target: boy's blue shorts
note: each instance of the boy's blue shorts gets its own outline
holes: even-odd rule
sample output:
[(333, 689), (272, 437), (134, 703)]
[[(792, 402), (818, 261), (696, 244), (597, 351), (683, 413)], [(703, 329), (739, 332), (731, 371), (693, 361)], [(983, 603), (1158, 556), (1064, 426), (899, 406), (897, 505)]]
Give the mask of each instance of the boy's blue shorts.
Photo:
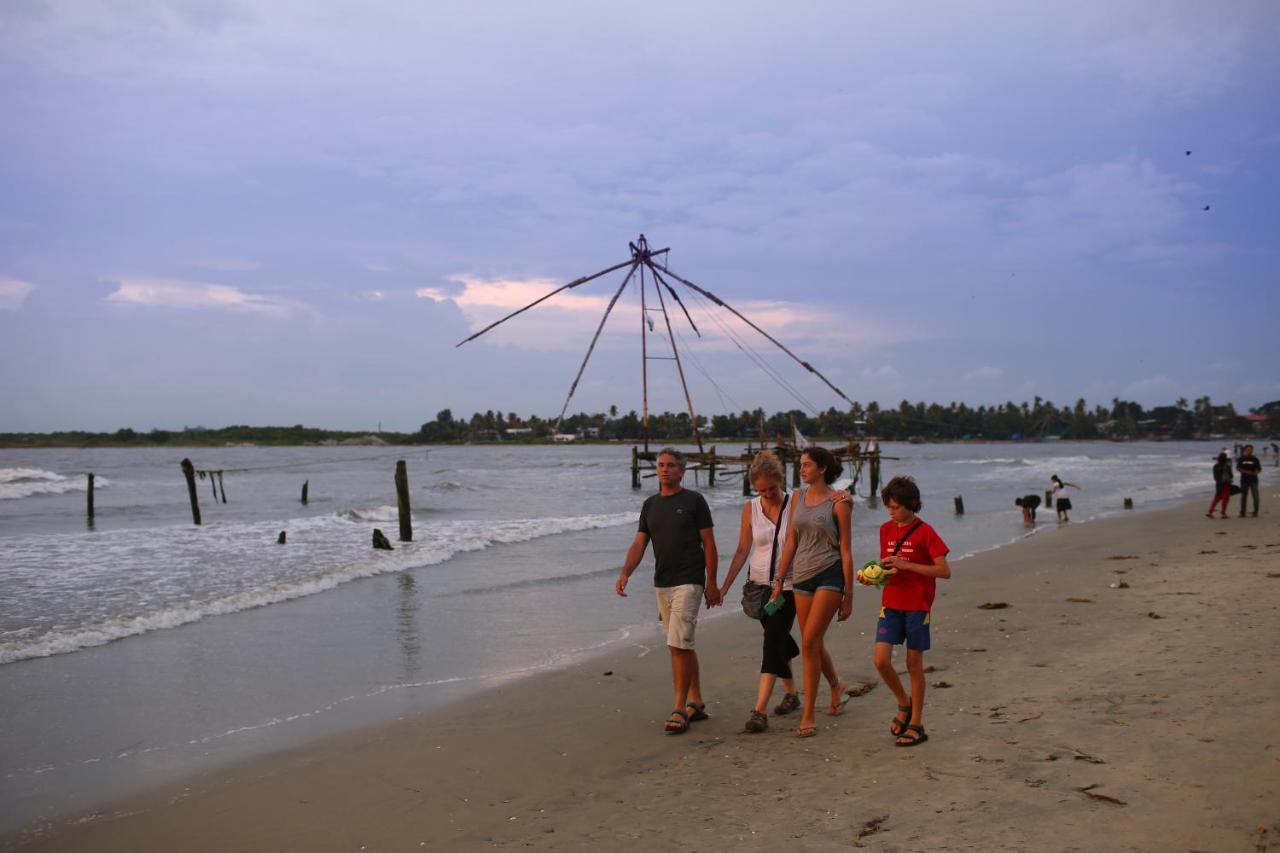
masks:
[(931, 649), (930, 625), (931, 611), (904, 611), (882, 606), (877, 624), (876, 641), (896, 645), (905, 642), (908, 649), (922, 652)]

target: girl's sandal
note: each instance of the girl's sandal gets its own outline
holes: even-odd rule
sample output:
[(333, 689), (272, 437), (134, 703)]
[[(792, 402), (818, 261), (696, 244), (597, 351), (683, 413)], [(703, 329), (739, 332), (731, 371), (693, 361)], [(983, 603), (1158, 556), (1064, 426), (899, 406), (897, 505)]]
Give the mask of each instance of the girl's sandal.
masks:
[(904, 714), (905, 718), (899, 719), (896, 714), (891, 723), (890, 730), (892, 735), (896, 738), (903, 737), (907, 729), (910, 719), (913, 707), (909, 704), (905, 706), (898, 706), (897, 710), (898, 714)]
[(685, 708), (689, 723), (708, 719), (709, 717), (705, 710), (706, 706), (704, 703), (694, 704), (696, 703), (687, 703)]
[(675, 709), (664, 723), (664, 731), (668, 734), (678, 734), (686, 732), (689, 727), (689, 721), (688, 716), (682, 709)]
[(898, 747), (911, 747), (916, 746), (928, 740), (928, 737), (923, 726), (914, 724), (909, 724), (904, 732), (894, 744)]
[(800, 738), (808, 738), (816, 736), (817, 732), (817, 726), (802, 726), (796, 730), (795, 737)]

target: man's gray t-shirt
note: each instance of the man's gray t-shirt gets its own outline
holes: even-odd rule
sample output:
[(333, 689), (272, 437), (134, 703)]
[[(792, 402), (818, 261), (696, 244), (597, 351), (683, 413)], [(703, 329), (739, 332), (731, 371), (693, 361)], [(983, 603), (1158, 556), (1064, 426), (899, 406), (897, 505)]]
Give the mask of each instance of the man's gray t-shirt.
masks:
[(700, 531), (714, 527), (708, 505), (701, 494), (686, 488), (672, 496), (652, 495), (644, 503), (641, 511), (638, 531), (647, 535), (652, 541), (656, 564), (654, 582), (655, 587), (669, 587), (687, 584), (704, 585), (706, 581), (706, 559), (702, 544)]

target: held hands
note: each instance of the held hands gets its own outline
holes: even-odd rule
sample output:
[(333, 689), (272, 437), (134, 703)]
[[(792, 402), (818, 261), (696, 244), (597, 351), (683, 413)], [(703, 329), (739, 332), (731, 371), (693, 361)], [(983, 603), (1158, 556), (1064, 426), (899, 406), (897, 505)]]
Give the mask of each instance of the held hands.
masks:
[(707, 610), (720, 605), (723, 603), (723, 594), (715, 585), (706, 587), (704, 594)]

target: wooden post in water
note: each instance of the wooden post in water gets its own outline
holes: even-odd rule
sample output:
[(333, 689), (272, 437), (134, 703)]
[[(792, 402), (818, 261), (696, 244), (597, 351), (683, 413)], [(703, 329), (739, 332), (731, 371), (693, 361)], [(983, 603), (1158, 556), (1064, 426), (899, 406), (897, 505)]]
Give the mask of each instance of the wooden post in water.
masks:
[(219, 470), (217, 473), (218, 485), (221, 495), (221, 500), (224, 505), (227, 501), (225, 490), (225, 486), (223, 482), (223, 471)]
[(715, 487), (716, 465), (716, 447), (713, 445), (710, 449), (710, 457), (708, 487)]
[(640, 477), (639, 452), (638, 446), (633, 446), (632, 451), (631, 478), (631, 487), (637, 490), (641, 488)]
[(406, 462), (400, 459), (396, 464), (395, 477), (399, 522), (399, 540), (405, 542), (412, 541), (412, 529), (410, 511), (409, 491)]
[(964, 504), (962, 496), (957, 496), (954, 498), (955, 510), (955, 515), (963, 515), (965, 511)]
[(87, 474), (87, 521), (90, 528), (92, 528), (94, 521), (94, 498), (95, 476), (92, 472)]
[(1133, 499), (1130, 497), (1125, 497), (1123, 503), (1124, 509), (1128, 510), (1132, 510), (1134, 507)]
[(880, 468), (880, 452), (878, 443), (871, 456), (870, 461), (869, 484), (872, 498), (874, 498), (879, 490), (881, 473)]
[(305, 480), (301, 490), (301, 503), (305, 506), (308, 502), (308, 494), (309, 480)]
[(1054, 510), (1053, 497), (1053, 490), (1045, 490), (1045, 506), (1047, 510)]
[(800, 463), (799, 454), (793, 464), (792, 473), (792, 489), (797, 489), (801, 486), (800, 469)]
[(187, 483), (189, 496), (193, 518), (194, 525), (201, 525), (201, 517), (199, 507), (195, 481), (195, 469), (189, 458), (184, 458), (181, 462), (181, 467)]
[(743, 473), (742, 492), (743, 497), (750, 497), (752, 488), (749, 478), (749, 469), (744, 469)]

